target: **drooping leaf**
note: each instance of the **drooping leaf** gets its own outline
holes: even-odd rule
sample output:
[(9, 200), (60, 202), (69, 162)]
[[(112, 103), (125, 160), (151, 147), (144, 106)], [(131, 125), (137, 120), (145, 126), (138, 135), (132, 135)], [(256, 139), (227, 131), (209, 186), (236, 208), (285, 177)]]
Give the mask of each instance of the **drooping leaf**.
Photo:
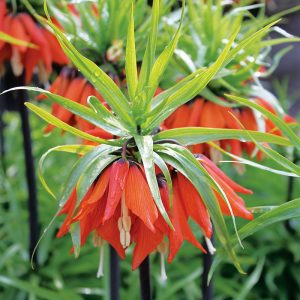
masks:
[(185, 127), (183, 128), (179, 128), (168, 130), (162, 131), (153, 137), (154, 142), (161, 141), (165, 139), (171, 139), (186, 146), (191, 145), (212, 141), (228, 139), (235, 139), (243, 141), (251, 141), (249, 134), (258, 142), (264, 142), (271, 143), (279, 145), (288, 146), (292, 146), (289, 140), (285, 138), (275, 135), (267, 133), (260, 132), (235, 129), (212, 128), (192, 127)]
[(173, 226), (166, 211), (161, 198), (159, 189), (156, 177), (154, 165), (153, 148), (153, 141), (151, 136), (134, 136), (135, 141), (141, 155), (146, 176), (149, 187), (154, 200), (161, 214), (167, 223), (173, 228)]
[(89, 141), (95, 142), (99, 144), (116, 145), (117, 145), (116, 141), (111, 141), (99, 138), (84, 132), (78, 129), (71, 126), (57, 118), (43, 109), (31, 103), (27, 102), (24, 104), (31, 110), (48, 123), (54, 125), (54, 126), (72, 134), (79, 137)]
[(284, 121), (284, 120), (274, 114), (263, 107), (254, 102), (248, 100), (244, 98), (230, 95), (226, 95), (226, 97), (234, 101), (244, 105), (252, 108), (260, 112), (264, 115), (270, 120), (289, 138), (291, 143), (293, 143), (293, 145), (299, 149), (300, 149), (300, 140), (299, 138)]
[(45, 152), (42, 156), (39, 161), (38, 170), (38, 175), (41, 182), (46, 191), (53, 197), (56, 198), (56, 197), (48, 185), (43, 174), (43, 169), (44, 169), (43, 165), (45, 160), (48, 156), (50, 154), (53, 152), (64, 152), (76, 154), (80, 155), (84, 155), (85, 154), (94, 148), (94, 146), (84, 145), (64, 145), (60, 146), (57, 146), (50, 149)]
[(121, 91), (113, 80), (100, 68), (90, 60), (82, 55), (68, 40), (58, 27), (54, 25), (48, 13), (46, 1), (44, 7), (48, 20), (36, 15), (35, 16), (40, 22), (47, 25), (51, 27), (55, 34), (63, 50), (77, 67), (97, 89), (101, 94), (109, 105), (128, 129), (134, 127), (134, 123), (132, 118), (129, 113), (130, 107), (128, 102), (125, 96)]

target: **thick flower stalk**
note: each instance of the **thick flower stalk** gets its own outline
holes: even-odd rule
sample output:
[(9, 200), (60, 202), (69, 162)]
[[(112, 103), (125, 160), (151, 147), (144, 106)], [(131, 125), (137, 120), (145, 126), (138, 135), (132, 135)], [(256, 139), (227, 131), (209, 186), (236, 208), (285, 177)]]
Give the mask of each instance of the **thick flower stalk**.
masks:
[(25, 12), (21, 12), (15, 13), (9, 10), (6, 5), (6, 0), (0, 0), (0, 30), (11, 37), (29, 44), (33, 46), (21, 45), (15, 45), (4, 41), (0, 41), (0, 69), (2, 76), (5, 72), (5, 62), (9, 61), (14, 75), (18, 77), (25, 73), (25, 82), (26, 84), (30, 83), (34, 72), (37, 67), (38, 70), (38, 75), (41, 82), (46, 83), (51, 72), (53, 63), (64, 65), (68, 63), (68, 58), (63, 52), (57, 40), (54, 35), (35, 21), (32, 16)]

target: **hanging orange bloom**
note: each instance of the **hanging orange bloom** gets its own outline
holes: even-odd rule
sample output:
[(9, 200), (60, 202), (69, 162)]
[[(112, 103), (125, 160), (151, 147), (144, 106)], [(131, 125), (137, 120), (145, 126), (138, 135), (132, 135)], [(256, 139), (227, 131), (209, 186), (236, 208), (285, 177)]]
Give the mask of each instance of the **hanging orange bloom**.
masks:
[(4, 68), (5, 61), (10, 60), (12, 70), (14, 75), (19, 76), (25, 71), (25, 84), (30, 83), (34, 71), (37, 66), (40, 81), (44, 83), (47, 82), (48, 77), (52, 70), (52, 63), (63, 64), (67, 64), (68, 60), (55, 37), (49, 32), (36, 23), (28, 13), (21, 13), (13, 14), (6, 9), (6, 1), (2, 0), (0, 2), (0, 30), (9, 35), (15, 38), (35, 45), (35, 48), (29, 47), (22, 45), (13, 45), (9, 43), (0, 42), (0, 65)]
[[(252, 109), (245, 107), (234, 108), (222, 106), (213, 102), (205, 100), (201, 98), (197, 98), (187, 104), (185, 104), (179, 108), (170, 116), (165, 120), (163, 125), (164, 129), (170, 129), (184, 127), (199, 127), (216, 128), (237, 129), (241, 129), (240, 124), (234, 119), (233, 114), (241, 123), (245, 129), (256, 131), (263, 129), (259, 128), (257, 120)], [(243, 151), (246, 151), (249, 156), (251, 156), (257, 146), (252, 142), (242, 142), (238, 140), (229, 139), (216, 142), (223, 149), (237, 156), (242, 156)], [(217, 161), (218, 155), (215, 149), (206, 144), (199, 144), (191, 147), (192, 153), (201, 153)], [(263, 118), (262, 122), (263, 122), (266, 132), (278, 135), (282, 134), (280, 130), (267, 118)], [(272, 105), (265, 100), (258, 98), (257, 97), (256, 102), (274, 114), (278, 115)], [(296, 120), (288, 115), (284, 115), (283, 120), (288, 123), (296, 123)], [(259, 160), (263, 158), (263, 153), (259, 150), (256, 155)]]
[[(134, 244), (132, 263), (132, 268), (136, 269), (147, 256), (154, 251), (158, 251), (163, 257), (169, 249), (168, 262), (172, 262), (185, 239), (203, 252), (206, 252), (194, 235), (188, 222), (190, 218), (195, 221), (208, 241), (210, 240), (213, 231), (209, 213), (200, 195), (190, 181), (179, 172), (170, 167), (172, 176), (173, 190), (172, 207), (170, 207), (170, 197), (168, 187), (163, 175), (158, 172), (157, 179), (163, 204), (174, 227), (172, 230), (157, 209), (145, 176), (143, 166), (131, 160), (120, 158), (107, 167), (89, 189), (77, 208), (76, 186), (59, 214), (66, 214), (66, 218), (57, 234), (58, 238), (69, 232), (72, 224), (78, 221), (80, 225), (81, 247), (85, 244), (88, 236), (93, 232), (93, 238), (96, 245), (102, 247), (104, 240), (113, 246), (121, 258), (125, 258), (125, 251), (130, 245)], [(247, 210), (243, 201), (236, 193), (251, 194), (250, 190), (244, 188), (230, 179), (212, 162), (201, 154), (197, 159), (226, 194), (234, 215), (247, 219), (253, 219), (252, 213)], [(222, 212), (226, 215), (230, 214), (229, 208), (219, 191), (215, 191)], [(103, 274), (100, 270), (97, 274)]]

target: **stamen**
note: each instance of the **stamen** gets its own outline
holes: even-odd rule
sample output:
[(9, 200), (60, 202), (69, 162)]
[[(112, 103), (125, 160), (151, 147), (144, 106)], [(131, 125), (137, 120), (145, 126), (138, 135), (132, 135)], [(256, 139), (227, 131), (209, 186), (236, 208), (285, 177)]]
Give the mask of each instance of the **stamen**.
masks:
[(103, 269), (104, 263), (104, 248), (102, 244), (99, 248), (99, 264), (97, 274), (97, 278), (103, 277), (104, 275)]
[(128, 213), (128, 209), (126, 205), (125, 198), (125, 193), (122, 194), (121, 205), (121, 216), (118, 220), (118, 228), (120, 232), (120, 242), (123, 248), (125, 248), (129, 247), (131, 238), (130, 232), (131, 228), (131, 219)]
[(212, 256), (216, 251), (216, 250), (213, 245), (211, 241), (211, 240), (206, 237), (205, 238), (206, 244), (209, 252)]

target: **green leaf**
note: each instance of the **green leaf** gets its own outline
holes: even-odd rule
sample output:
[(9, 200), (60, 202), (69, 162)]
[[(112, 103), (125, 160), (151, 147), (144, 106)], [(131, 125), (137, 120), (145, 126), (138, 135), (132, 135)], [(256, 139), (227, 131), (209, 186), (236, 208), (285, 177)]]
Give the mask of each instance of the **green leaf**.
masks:
[[(262, 230), (276, 223), (280, 222), (294, 218), (300, 218), (300, 198), (290, 201), (279, 206), (270, 211), (263, 214), (255, 219), (244, 226), (239, 230), (239, 235), (242, 240), (257, 232)], [(233, 244), (237, 245), (237, 242), (235, 238), (232, 239)]]
[[(209, 145), (215, 148), (219, 151), (228, 156), (233, 158), (235, 160), (233, 161), (225, 161), (223, 160), (219, 162), (225, 163), (223, 162), (228, 162), (233, 163), (231, 162), (238, 163), (239, 163), (247, 165), (266, 171), (285, 176), (298, 177), (300, 176), (297, 175), (297, 171), (292, 173), (275, 169), (261, 164), (262, 163), (256, 163), (254, 162), (230, 153), (226, 151), (217, 145), (217, 144), (210, 142)], [(296, 166), (297, 167), (296, 165), (291, 162), (290, 163)], [(279, 163), (275, 160), (276, 163), (281, 164)]]
[(212, 141), (228, 139), (235, 139), (245, 141), (249, 141), (253, 140), (249, 137), (249, 132), (257, 142), (263, 142), (271, 143), (285, 146), (291, 146), (291, 143), (285, 138), (276, 135), (254, 131), (241, 130), (237, 129), (222, 129), (194, 127), (186, 127), (184, 128), (179, 128), (163, 131), (157, 134), (153, 138), (154, 142), (162, 141), (165, 139), (171, 139), (179, 143), (187, 146)]
[[(40, 88), (34, 87), (25, 87), (19, 87), (7, 90), (6, 92), (22, 89), (45, 94), (49, 99), (59, 104), (76, 115), (80, 117), (94, 125), (103, 129), (115, 135), (123, 136), (127, 131), (102, 104), (99, 99), (94, 96), (88, 97), (93, 99), (92, 101), (93, 105), (97, 108), (96, 112), (95, 112), (86, 106), (64, 97), (57, 94), (54, 94), (46, 90)], [(99, 109), (101, 106), (105, 108), (101, 110)], [(112, 121), (114, 121), (114, 125)]]
[(63, 152), (72, 153), (80, 155), (84, 155), (85, 154), (94, 148), (94, 146), (84, 145), (63, 145), (61, 146), (57, 146), (50, 149), (45, 152), (42, 156), (39, 161), (38, 170), (38, 176), (43, 186), (50, 195), (56, 199), (56, 197), (48, 185), (43, 175), (43, 165), (45, 160), (48, 156), (50, 154), (53, 152)]
[(31, 48), (36, 49), (40, 48), (38, 46), (32, 43), (15, 38), (14, 37), (9, 35), (4, 32), (0, 31), (0, 40), (7, 42), (13, 45), (21, 46), (25, 46)]
[(144, 128), (148, 128), (148, 132), (152, 132), (159, 124), (175, 111), (178, 107), (182, 105), (194, 97), (201, 92), (201, 91), (217, 73), (224, 65), (225, 61), (227, 57), (232, 44), (235, 38), (239, 31), (239, 27), (233, 35), (220, 55), (217, 60), (213, 65), (191, 80), (181, 87), (168, 97), (167, 104), (164, 106), (159, 114), (149, 119), (144, 127)]
[[(239, 231), (239, 236), (241, 240), (243, 240), (259, 231), (267, 228), (277, 223), (281, 222), (295, 218), (300, 218), (300, 198), (297, 198), (281, 205), (276, 207), (273, 209), (261, 215), (245, 225)], [(224, 257), (224, 250), (220, 249), (217, 254), (219, 254), (215, 257), (209, 276), (209, 280), (211, 279), (213, 274), (217, 267), (221, 262)], [(238, 243), (237, 239), (234, 236), (231, 240), (232, 245), (236, 247)]]
[(133, 100), (135, 96), (138, 81), (137, 76), (136, 52), (135, 47), (134, 21), (134, 10), (133, 3), (131, 3), (130, 18), (130, 19), (127, 36), (126, 55), (126, 62), (125, 66), (126, 72), (126, 78), (128, 89), (129, 96), (131, 100)]
[(164, 161), (157, 153), (153, 152), (154, 163), (159, 167), (163, 174), (166, 180), (168, 187), (170, 202), (170, 206), (172, 207), (173, 189), (171, 176), (169, 171), (168, 167)]
[(90, 151), (88, 152), (78, 160), (71, 170), (67, 179), (63, 186), (62, 192), (59, 198), (59, 203), (61, 207), (65, 204), (74, 188), (81, 175), (85, 173), (88, 168), (98, 159), (101, 157), (103, 158), (113, 152), (120, 149), (119, 147), (113, 147), (105, 145), (102, 145), (95, 147)]
[(44, 3), (44, 7), (48, 20), (36, 15), (35, 16), (41, 23), (46, 24), (50, 26), (54, 32), (63, 50), (77, 67), (98, 90), (115, 113), (119, 116), (121, 121), (124, 122), (125, 127), (129, 129), (135, 128), (134, 122), (130, 114), (130, 107), (128, 102), (125, 96), (113, 80), (100, 68), (90, 60), (82, 55), (75, 48), (68, 40), (65, 36), (52, 22), (47, 10), (46, 0)]
[(152, 68), (155, 56), (156, 47), (157, 41), (157, 37), (159, 18), (160, 13), (159, 8), (159, 0), (154, 0), (152, 6), (152, 15), (151, 19), (150, 30), (148, 40), (146, 47), (146, 48), (142, 62), (141, 71), (140, 71), (138, 84), (137, 91), (138, 95), (144, 88), (144, 87), (148, 85), (149, 78), (151, 69)]
[(71, 299), (78, 300), (82, 300), (82, 297), (70, 291), (65, 290), (63, 291), (58, 291), (58, 292), (38, 286), (34, 283), (29, 281), (27, 281), (12, 277), (0, 275), (0, 285), (5, 286), (13, 287), (20, 290), (36, 296), (38, 298), (36, 299), (55, 300), (59, 299), (62, 300), (66, 300)]
[(120, 124), (120, 123), (116, 117), (102, 104), (97, 97), (93, 96), (89, 96), (87, 100), (87, 103), (93, 108), (96, 113), (100, 115), (103, 120), (112, 127), (110, 133), (113, 129), (116, 135), (122, 136), (129, 132)]
[(241, 300), (248, 299), (246, 298), (249, 293), (254, 287), (255, 285), (259, 280), (261, 276), (265, 261), (265, 257), (263, 257), (259, 259), (254, 270), (253, 271), (248, 277), (245, 283), (244, 283), (237, 296), (235, 299), (237, 300)]
[(166, 211), (161, 198), (159, 189), (156, 177), (154, 165), (153, 150), (153, 141), (151, 136), (134, 136), (135, 141), (141, 155), (146, 176), (149, 187), (154, 200), (160, 212), (164, 219), (170, 226), (173, 230), (173, 226)]
[(149, 104), (151, 100), (164, 73), (172, 57), (180, 36), (181, 29), (183, 21), (185, 1), (183, 1), (182, 4), (182, 8), (180, 22), (179, 26), (175, 34), (170, 42), (159, 56), (155, 62), (151, 71), (150, 76), (149, 82), (150, 88), (149, 90), (147, 99), (150, 99)]
[(99, 138), (84, 132), (78, 129), (71, 126), (57, 118), (52, 115), (43, 109), (31, 103), (27, 102), (24, 104), (31, 110), (48, 123), (53, 125), (56, 127), (61, 129), (74, 135), (82, 138), (86, 140), (92, 141), (101, 144), (114, 145), (118, 144), (114, 141), (111, 141)]
[(279, 20), (277, 20), (267, 25), (261, 29), (240, 41), (239, 42), (236, 47), (232, 49), (226, 58), (225, 63), (226, 64), (227, 64), (242, 50), (247, 48), (245, 47), (249, 47), (250, 45), (255, 43), (265, 35), (266, 35), (270, 28), (279, 22)]
[(263, 107), (254, 102), (248, 100), (240, 97), (230, 95), (226, 95), (226, 97), (232, 100), (241, 104), (252, 108), (260, 112), (273, 122), (290, 140), (293, 144), (293, 145), (299, 149), (300, 149), (300, 140), (297, 136), (284, 121), (279, 117), (274, 114)]

